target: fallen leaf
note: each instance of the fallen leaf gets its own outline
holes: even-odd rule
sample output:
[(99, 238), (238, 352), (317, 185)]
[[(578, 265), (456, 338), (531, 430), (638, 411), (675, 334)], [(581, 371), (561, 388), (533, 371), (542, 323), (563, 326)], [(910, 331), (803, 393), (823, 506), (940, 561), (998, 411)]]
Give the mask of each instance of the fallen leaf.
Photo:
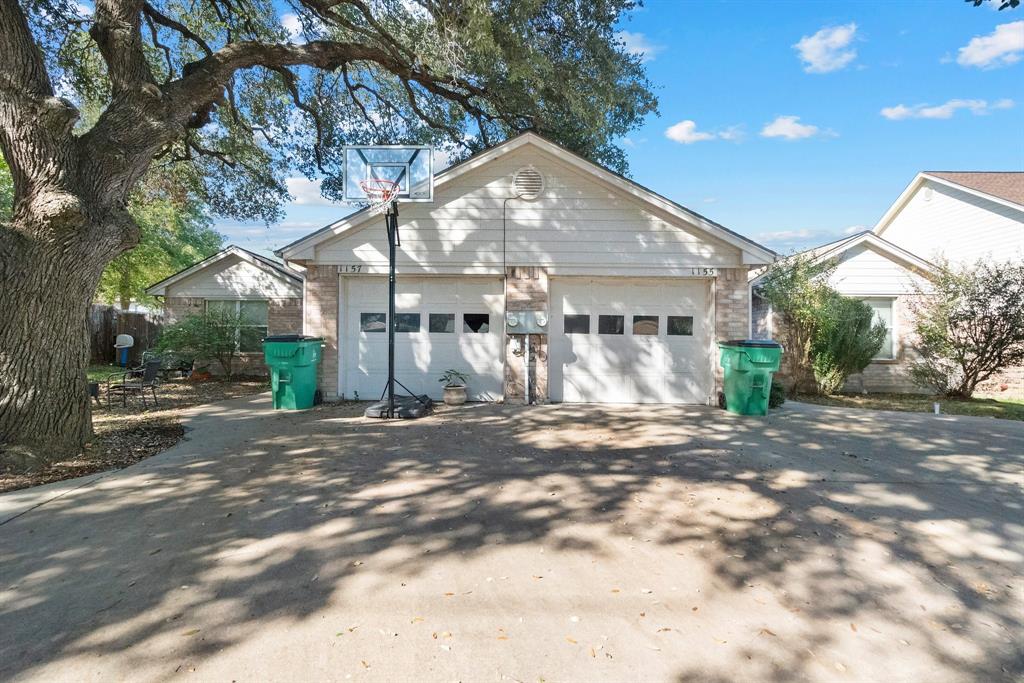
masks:
[(575, 645), (576, 644), (578, 644), (578, 641), (570, 637), (566, 637), (567, 642), (568, 642)]
[(365, 660), (361, 660), (361, 663), (364, 668), (368, 669), (370, 668), (370, 664), (368, 664)]
[(621, 592), (620, 589), (616, 588), (611, 589), (612, 594), (613, 593), (617, 593)]
[(850, 623), (850, 627), (853, 632), (857, 632), (858, 630), (855, 624), (854, 623)]
[(762, 628), (758, 631), (760, 635), (765, 635), (774, 637), (778, 636), (774, 632), (767, 628)]
[(591, 658), (596, 658), (596, 651), (595, 649), (592, 645), (589, 650)]
[(846, 667), (842, 663), (838, 662), (835, 663), (835, 667), (838, 671), (842, 672), (846, 672)]
[(425, 621), (426, 620), (422, 617), (418, 616), (411, 619), (410, 623), (413, 624)]
[(668, 627), (664, 627), (657, 629), (658, 634), (659, 633), (672, 631), (672, 628)]
[(202, 630), (198, 628), (194, 628), (196, 629), (191, 629), (186, 631), (181, 634), (183, 636), (192, 636), (200, 632)]
[(444, 594), (446, 597), (450, 597), (455, 595), (455, 593), (453, 592), (447, 592)]

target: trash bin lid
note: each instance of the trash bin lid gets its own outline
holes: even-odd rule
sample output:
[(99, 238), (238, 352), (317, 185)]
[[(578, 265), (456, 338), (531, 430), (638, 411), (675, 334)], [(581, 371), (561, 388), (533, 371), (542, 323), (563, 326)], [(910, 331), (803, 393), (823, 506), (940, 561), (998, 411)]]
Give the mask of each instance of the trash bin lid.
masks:
[(289, 335), (275, 335), (266, 337), (261, 341), (266, 342), (297, 342), (302, 341), (323, 340), (319, 337), (301, 335), (291, 334)]
[(721, 345), (750, 348), (782, 348), (781, 345), (773, 340), (747, 339), (738, 339), (719, 342), (720, 346)]

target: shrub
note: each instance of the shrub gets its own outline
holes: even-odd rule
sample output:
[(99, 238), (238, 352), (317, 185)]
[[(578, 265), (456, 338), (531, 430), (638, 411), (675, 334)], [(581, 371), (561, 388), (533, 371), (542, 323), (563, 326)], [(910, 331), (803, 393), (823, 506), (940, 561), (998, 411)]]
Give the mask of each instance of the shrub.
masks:
[(912, 365), (911, 376), (915, 383), (951, 397), (970, 398), (977, 386), (1004, 368), (1024, 363), (1024, 262), (989, 263), (980, 261), (969, 267), (954, 267), (941, 262), (929, 289), (920, 289), (911, 306), (918, 358)]
[(243, 321), (242, 317), (236, 314), (210, 310), (202, 314), (190, 315), (164, 328), (157, 343), (157, 349), (162, 352), (171, 352), (203, 360), (216, 360), (222, 368), (225, 376), (231, 377), (233, 372), (233, 363), (238, 354), (238, 341), (239, 329)]
[(870, 306), (862, 301), (835, 294), (825, 298), (819, 313), (820, 319), (813, 339), (811, 352), (814, 374), (820, 390), (827, 394), (837, 393), (845, 383), (849, 376), (863, 371), (882, 347), (886, 333), (884, 324), (874, 322), (874, 314)]
[(772, 409), (778, 408), (784, 404), (786, 399), (786, 392), (785, 388), (781, 382), (773, 378), (770, 389), (769, 400), (769, 408)]

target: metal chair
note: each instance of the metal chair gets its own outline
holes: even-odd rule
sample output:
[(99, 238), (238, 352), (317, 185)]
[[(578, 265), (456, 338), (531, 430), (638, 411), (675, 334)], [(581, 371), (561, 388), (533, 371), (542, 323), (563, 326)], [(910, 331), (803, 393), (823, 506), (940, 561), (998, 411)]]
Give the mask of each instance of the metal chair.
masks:
[(157, 398), (156, 389), (159, 384), (159, 375), (162, 362), (159, 357), (147, 359), (142, 367), (109, 375), (106, 381), (106, 387), (107, 407), (111, 407), (111, 396), (120, 394), (123, 406), (127, 406), (127, 394), (136, 393), (141, 396), (144, 408), (148, 408), (146, 390), (150, 391), (155, 406), (159, 405)]

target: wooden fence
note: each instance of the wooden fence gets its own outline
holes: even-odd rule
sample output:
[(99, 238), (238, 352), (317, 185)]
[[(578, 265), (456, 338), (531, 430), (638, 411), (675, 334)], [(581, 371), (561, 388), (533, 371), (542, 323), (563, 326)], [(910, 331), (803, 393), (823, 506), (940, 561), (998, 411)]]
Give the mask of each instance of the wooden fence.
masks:
[(129, 334), (135, 339), (134, 345), (129, 351), (129, 363), (134, 366), (141, 362), (142, 353), (154, 345), (162, 327), (161, 318), (155, 315), (136, 312), (124, 312), (117, 308), (109, 305), (93, 304), (90, 311), (90, 362), (96, 364), (113, 364), (117, 362), (114, 346), (117, 334)]

